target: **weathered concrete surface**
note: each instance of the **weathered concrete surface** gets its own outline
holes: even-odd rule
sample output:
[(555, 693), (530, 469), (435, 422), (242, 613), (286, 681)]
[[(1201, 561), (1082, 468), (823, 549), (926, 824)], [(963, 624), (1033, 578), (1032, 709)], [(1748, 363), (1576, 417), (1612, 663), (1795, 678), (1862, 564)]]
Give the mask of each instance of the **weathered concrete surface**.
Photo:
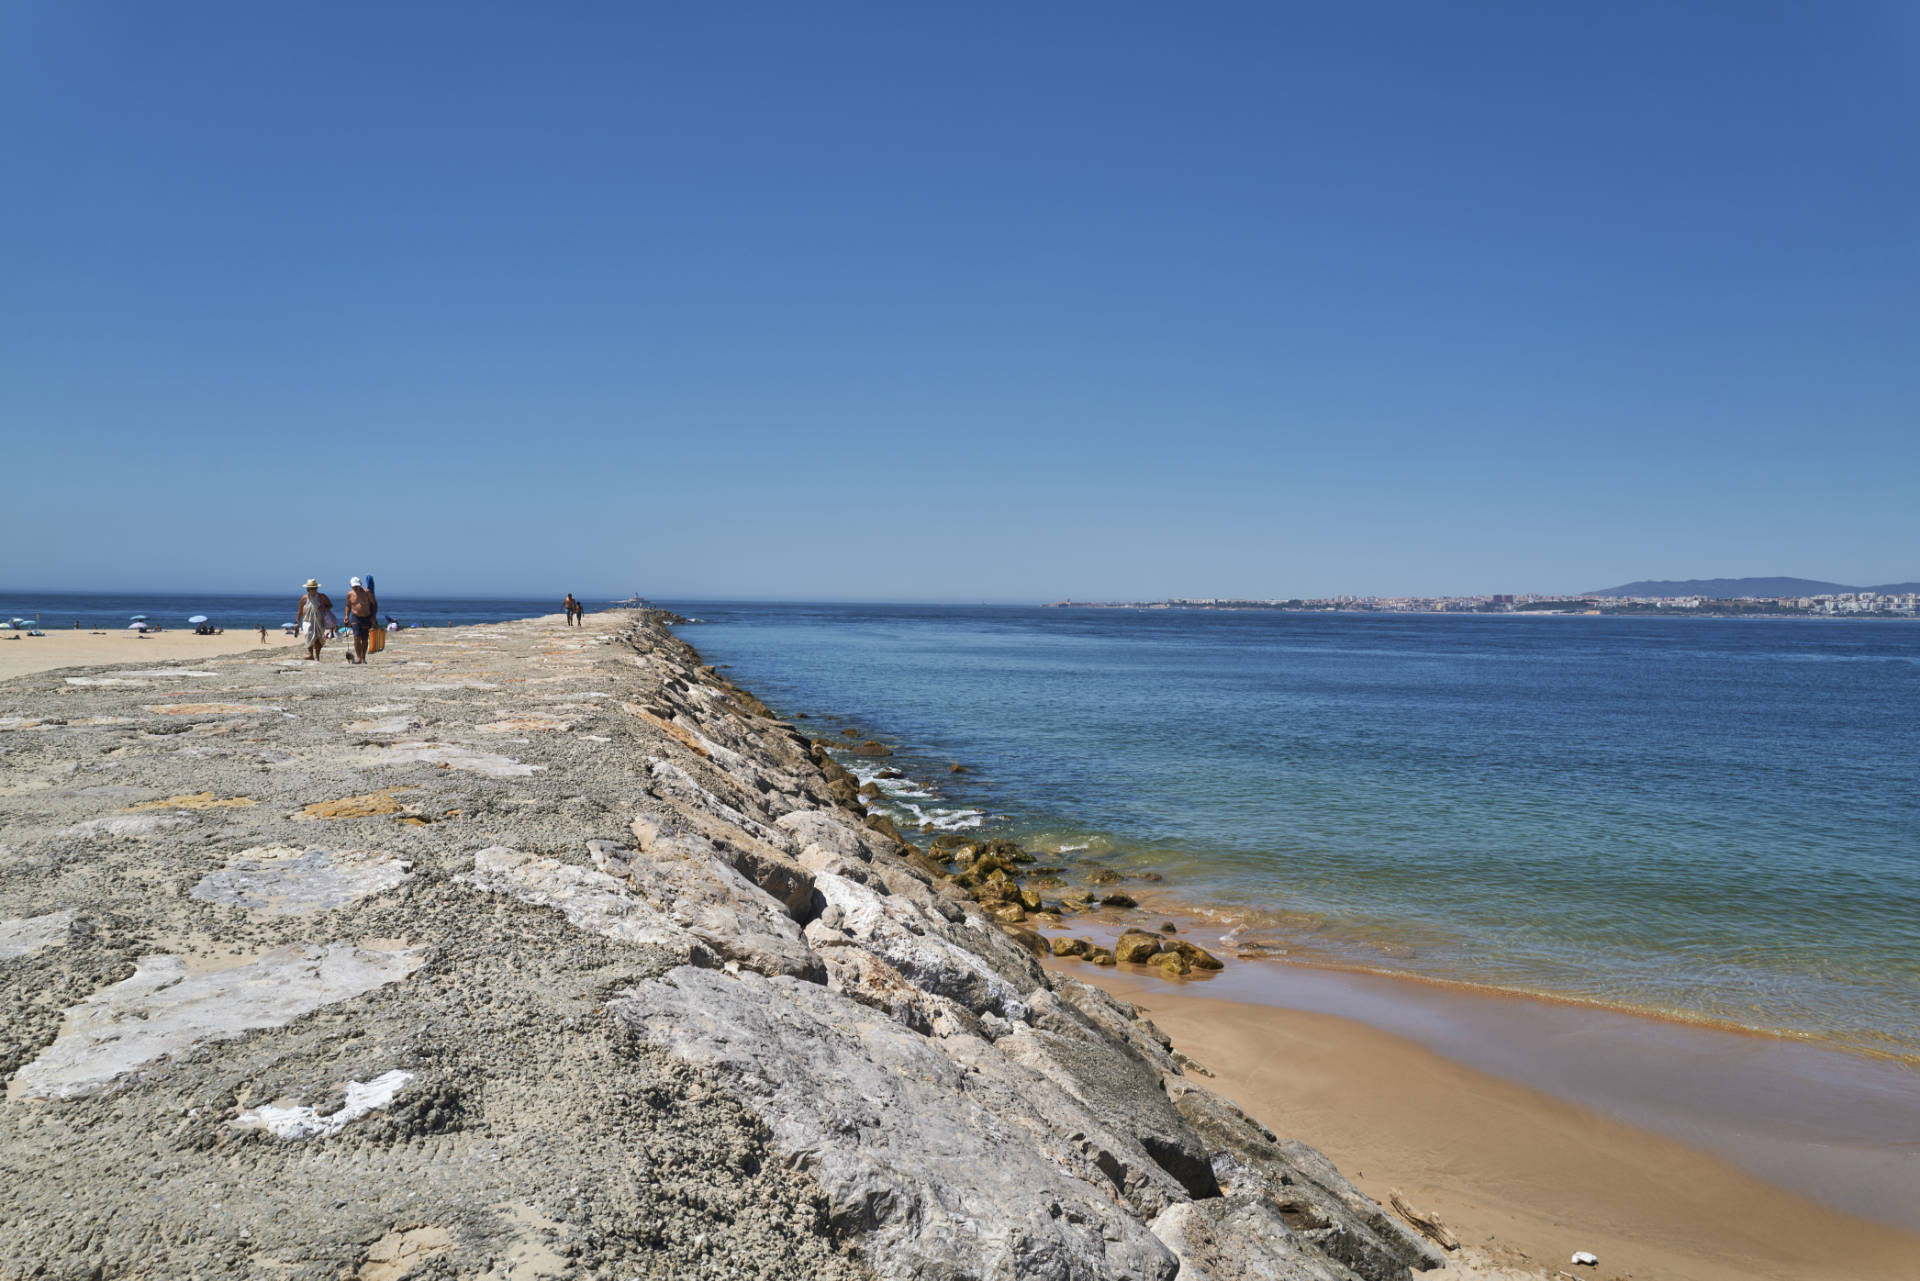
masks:
[(65, 1022), (53, 1044), (11, 1078), (9, 1099), (40, 1100), (71, 1097), (104, 1089), (155, 1063), (209, 1041), (229, 1039), (255, 1029), (280, 1027), (301, 1015), (406, 977), (421, 961), (416, 951), (370, 951), (345, 943), (321, 947), (288, 946), (243, 964), (194, 975), (183, 958), (171, 954), (142, 957), (131, 977), (98, 992), (66, 1012)]
[(353, 1277), (1121, 1278), (1401, 1278), (1434, 1260), (1310, 1149), (1287, 1143), (1187, 1079), (1164, 1037), (1125, 1003), (1040, 969), (1024, 943), (861, 810), (848, 783), (751, 695), (724, 681), (653, 617), (605, 613), (570, 631), (557, 619), (399, 635), (371, 666), (290, 662), (268, 651), (160, 668), (24, 677), (1, 687), (0, 848), (0, 1276)]

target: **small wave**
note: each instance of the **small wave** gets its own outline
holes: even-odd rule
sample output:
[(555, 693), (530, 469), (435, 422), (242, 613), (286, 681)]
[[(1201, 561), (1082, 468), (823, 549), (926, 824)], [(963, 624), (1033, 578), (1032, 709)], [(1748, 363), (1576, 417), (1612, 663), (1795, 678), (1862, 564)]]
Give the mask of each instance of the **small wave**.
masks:
[(944, 831), (962, 830), (980, 827), (986, 818), (985, 811), (974, 809), (948, 810), (935, 809), (931, 811), (910, 803), (905, 808), (913, 814), (919, 823)]

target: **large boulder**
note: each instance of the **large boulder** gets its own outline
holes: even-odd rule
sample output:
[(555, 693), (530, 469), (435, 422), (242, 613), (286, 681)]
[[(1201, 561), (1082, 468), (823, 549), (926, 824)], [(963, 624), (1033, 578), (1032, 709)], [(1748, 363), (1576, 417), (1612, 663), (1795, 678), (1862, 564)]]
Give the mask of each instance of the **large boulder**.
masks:
[(858, 1239), (863, 1255), (880, 1278), (961, 1280), (1011, 1278), (1053, 1281), (1100, 1278), (1172, 1281), (1179, 1265), (1144, 1224), (1127, 1198), (1152, 1193), (1151, 1160), (1124, 1135), (1111, 1133), (1073, 1099), (972, 1036), (930, 1039), (891, 1019), (878, 1019), (831, 991), (789, 979), (681, 968), (619, 994), (606, 1008), (676, 1058), (698, 1066), (766, 1123), (775, 1149), (819, 1184), (836, 1231)]

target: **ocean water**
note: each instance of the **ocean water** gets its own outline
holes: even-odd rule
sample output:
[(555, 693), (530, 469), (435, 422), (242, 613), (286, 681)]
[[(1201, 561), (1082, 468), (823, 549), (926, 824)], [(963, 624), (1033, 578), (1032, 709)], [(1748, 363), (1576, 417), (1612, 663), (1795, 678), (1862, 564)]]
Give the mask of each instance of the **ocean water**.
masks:
[[(205, 614), (214, 626), (239, 630), (264, 625), (271, 629), (292, 621), (300, 592), (295, 588), (278, 595), (123, 593), (109, 594), (37, 593), (0, 589), (0, 626), (13, 618), (40, 619), (41, 630), (70, 629), (76, 621), (84, 628), (127, 628), (132, 615), (145, 614), (157, 626), (192, 630), (187, 618)], [(382, 616), (391, 615), (403, 623), (439, 626), (495, 622), (560, 612), (563, 592), (550, 598), (528, 599), (444, 598), (408, 595), (404, 589), (378, 591)], [(338, 608), (344, 608), (346, 580), (323, 584)], [(598, 602), (588, 602), (590, 610), (604, 607)]]
[(869, 777), (884, 764), (908, 775), (885, 784), (903, 832), (923, 823), (1007, 833), (1063, 862), (1162, 873), (1166, 882), (1128, 892), (1164, 894), (1231, 927), (1240, 947), (1283, 958), (1464, 982), (1748, 1027), (1906, 1058), (1920, 1055), (1920, 625), (1887, 622), (1484, 617), (701, 603), (675, 606), (702, 621), (680, 633), (748, 688), (822, 737), (849, 727), (897, 747), (887, 761), (847, 759)]

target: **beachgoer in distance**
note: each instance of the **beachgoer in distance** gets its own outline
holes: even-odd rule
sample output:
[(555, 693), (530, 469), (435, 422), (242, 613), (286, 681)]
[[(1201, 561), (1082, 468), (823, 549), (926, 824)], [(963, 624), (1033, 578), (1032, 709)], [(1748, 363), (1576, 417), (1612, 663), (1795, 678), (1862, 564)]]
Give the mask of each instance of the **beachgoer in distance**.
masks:
[(305, 638), (307, 649), (306, 658), (310, 661), (318, 661), (327, 636), (327, 618), (333, 607), (331, 599), (321, 591), (319, 582), (311, 578), (305, 582), (305, 593), (296, 606), (296, 620), (300, 634)]
[(352, 577), (346, 603), (347, 623), (352, 632), (353, 651), (349, 661), (361, 665), (366, 664), (370, 633), (377, 619), (377, 600), (372, 592), (365, 587), (359, 577)]
[(580, 604), (569, 591), (563, 602), (567, 626), (576, 626), (576, 619), (581, 610)]
[(267, 640), (267, 630), (264, 625), (257, 625), (260, 643), (265, 646)]

